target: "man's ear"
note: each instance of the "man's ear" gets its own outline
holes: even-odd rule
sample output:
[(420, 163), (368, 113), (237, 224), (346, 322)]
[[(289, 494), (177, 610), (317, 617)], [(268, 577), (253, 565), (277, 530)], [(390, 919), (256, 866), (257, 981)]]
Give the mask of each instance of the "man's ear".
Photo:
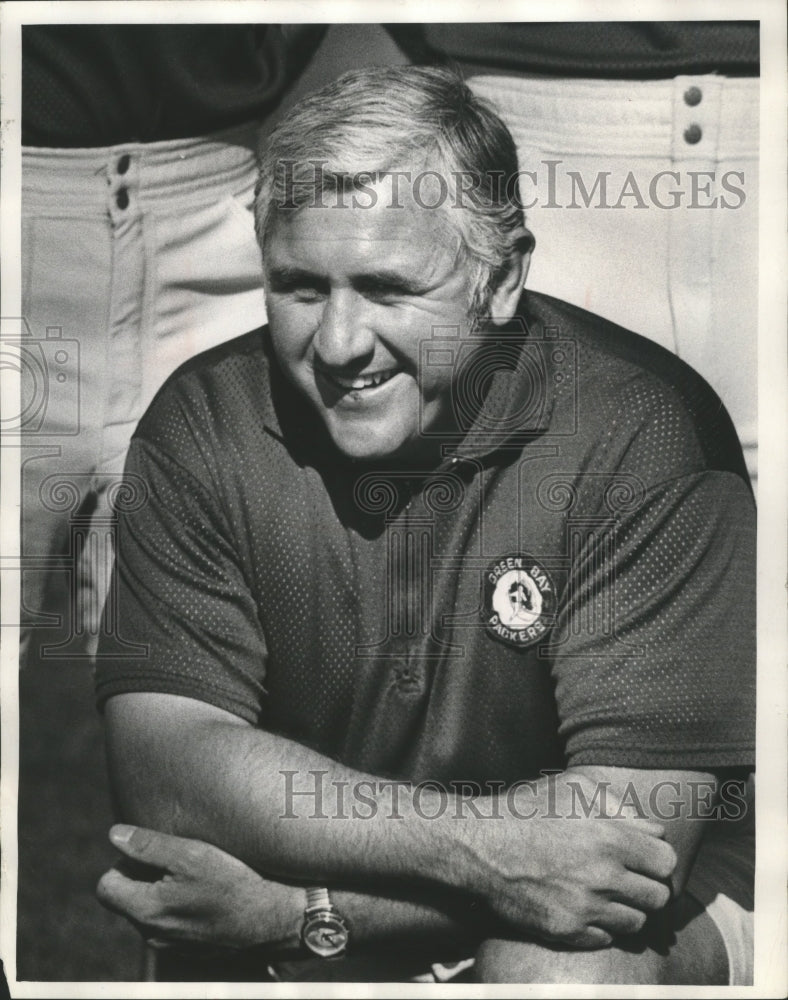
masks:
[(518, 248), (512, 255), (507, 269), (502, 275), (491, 297), (489, 311), (489, 321), (496, 326), (502, 326), (508, 323), (516, 313), (518, 304), (523, 291), (529, 268), (532, 250), (535, 242), (531, 233), (523, 228), (521, 237), (518, 241)]

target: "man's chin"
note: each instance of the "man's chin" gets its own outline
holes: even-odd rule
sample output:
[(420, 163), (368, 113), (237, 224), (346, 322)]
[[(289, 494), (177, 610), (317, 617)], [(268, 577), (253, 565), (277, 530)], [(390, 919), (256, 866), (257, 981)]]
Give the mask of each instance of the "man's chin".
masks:
[(378, 435), (369, 432), (365, 433), (361, 430), (354, 430), (349, 433), (345, 430), (329, 426), (328, 430), (335, 447), (345, 458), (353, 461), (374, 463), (375, 462), (387, 463), (407, 457), (409, 449), (407, 442), (396, 436)]
[(349, 460), (367, 463), (389, 463), (400, 456), (400, 448), (391, 448), (381, 445), (376, 445), (371, 442), (340, 442), (334, 439), (334, 444), (343, 457)]

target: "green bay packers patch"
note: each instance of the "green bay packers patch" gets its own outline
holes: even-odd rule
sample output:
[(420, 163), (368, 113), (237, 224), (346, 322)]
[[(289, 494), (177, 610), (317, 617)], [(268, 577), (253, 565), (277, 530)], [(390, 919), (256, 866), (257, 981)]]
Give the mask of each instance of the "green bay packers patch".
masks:
[(527, 647), (540, 641), (554, 623), (557, 599), (554, 583), (547, 571), (532, 557), (525, 553), (514, 553), (499, 558), (489, 566), (485, 573), (483, 617), (489, 633), (495, 638), (517, 648)]

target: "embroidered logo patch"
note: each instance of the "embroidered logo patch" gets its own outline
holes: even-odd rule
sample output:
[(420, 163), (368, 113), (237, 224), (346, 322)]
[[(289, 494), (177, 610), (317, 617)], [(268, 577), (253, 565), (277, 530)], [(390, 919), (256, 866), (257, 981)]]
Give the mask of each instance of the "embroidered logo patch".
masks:
[(556, 593), (554, 583), (545, 569), (532, 557), (525, 553), (516, 553), (499, 558), (488, 568), (485, 577), (483, 618), (492, 636), (509, 645), (519, 648), (527, 647), (541, 640), (554, 622), (556, 603)]

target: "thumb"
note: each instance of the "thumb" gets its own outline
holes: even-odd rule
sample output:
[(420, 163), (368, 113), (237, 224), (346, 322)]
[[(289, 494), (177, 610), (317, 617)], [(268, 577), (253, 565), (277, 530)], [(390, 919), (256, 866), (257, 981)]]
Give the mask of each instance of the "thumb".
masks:
[(181, 854), (181, 838), (149, 829), (125, 824), (116, 824), (109, 830), (109, 838), (112, 844), (125, 855), (130, 858), (154, 867), (171, 870)]

